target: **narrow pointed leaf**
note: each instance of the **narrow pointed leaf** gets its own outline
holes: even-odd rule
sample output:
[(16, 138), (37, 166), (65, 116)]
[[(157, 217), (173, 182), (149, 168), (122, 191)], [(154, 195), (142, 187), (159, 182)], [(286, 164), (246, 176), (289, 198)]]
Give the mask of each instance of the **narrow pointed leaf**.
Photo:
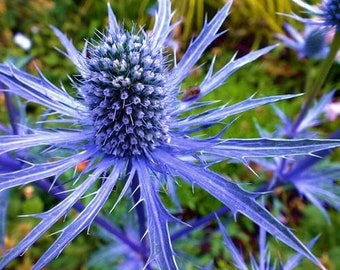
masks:
[(228, 117), (262, 106), (268, 104), (276, 102), (282, 100), (293, 98), (300, 95), (281, 95), (279, 96), (272, 96), (261, 98), (256, 98), (251, 97), (245, 100), (235, 104), (225, 107), (215, 108), (209, 111), (206, 111), (202, 113), (182, 120), (174, 124), (175, 127), (181, 127), (199, 125), (213, 123), (221, 121)]
[(295, 155), (307, 155), (320, 150), (334, 148), (340, 146), (340, 140), (324, 139), (298, 139), (294, 140), (284, 139), (228, 139), (214, 146), (207, 150), (208, 153), (219, 155), (232, 158), (241, 159), (249, 157), (273, 157), (282, 156), (280, 157)]
[(70, 157), (51, 162), (39, 164), (35, 164), (29, 167), (19, 170), (12, 172), (0, 174), (0, 191), (8, 189), (12, 187), (21, 186), (35, 181), (44, 179), (50, 177), (58, 176), (63, 173), (69, 169), (73, 168), (80, 163), (85, 160), (89, 159), (96, 151), (85, 151), (78, 154), (74, 155)]
[(55, 133), (49, 132), (41, 132), (40, 134), (18, 135), (7, 135), (1, 136), (0, 147), (0, 154), (19, 149), (31, 148), (31, 147), (43, 145), (72, 144), (86, 140), (90, 138), (89, 134), (85, 132), (53, 132)]
[(204, 51), (211, 43), (214, 40), (219, 36), (217, 32), (228, 15), (230, 8), (232, 4), (232, 0), (229, 0), (222, 9), (218, 11), (213, 19), (207, 24), (205, 24), (201, 32), (197, 38), (193, 41), (179, 63), (174, 68), (171, 75), (173, 79), (171, 82), (175, 85), (179, 83), (190, 73), (192, 68), (201, 56)]
[(104, 169), (104, 165), (100, 170), (96, 171), (90, 176), (80, 185), (65, 199), (56, 206), (48, 211), (41, 214), (31, 215), (42, 219), (41, 220), (38, 225), (35, 226), (30, 233), (7, 253), (4, 256), (0, 262), (0, 269), (4, 269), (5, 266), (9, 264), (12, 260), (19, 256), (23, 253), (32, 245), (48, 230), (62, 217), (68, 212), (71, 208), (96, 181), (98, 181), (98, 178)]
[(141, 199), (143, 200), (147, 214), (148, 220), (148, 227), (147, 229), (150, 240), (150, 247), (151, 251), (149, 261), (155, 260), (160, 268), (161, 269), (178, 269), (174, 256), (168, 229), (168, 221), (175, 220), (164, 207), (155, 189), (154, 180), (150, 177), (150, 173), (146, 169), (146, 164), (137, 161), (135, 165), (138, 169), (138, 174), (140, 183), (141, 195)]
[(9, 91), (22, 97), (29, 101), (37, 103), (54, 110), (62, 114), (78, 118), (81, 112), (86, 111), (84, 106), (75, 99), (70, 96), (66, 91), (63, 91), (52, 84), (44, 77), (36, 77), (21, 71), (15, 67), (2, 64), (0, 64), (0, 81), (6, 85)]
[(251, 52), (242, 57), (239, 58), (235, 60), (232, 59), (232, 60), (217, 72), (210, 77), (206, 77), (201, 85), (200, 84), (201, 90), (203, 95), (206, 95), (212, 91), (219, 86), (223, 84), (228, 77), (236, 71), (245, 65), (268, 53), (268, 52), (277, 47), (277, 45), (272, 45), (253, 52)]
[(219, 226), (219, 230), (221, 231), (225, 245), (231, 253), (234, 261), (239, 270), (247, 270), (248, 268), (245, 262), (243, 257), (240, 253), (240, 252), (236, 247), (232, 240), (226, 231), (226, 230), (223, 225), (219, 218), (217, 217), (218, 224)]
[(53, 26), (51, 26), (52, 30), (53, 30), (55, 35), (57, 36), (59, 40), (66, 50), (67, 53), (64, 53), (72, 62), (77, 68), (80, 72), (82, 71), (83, 61), (84, 59), (79, 51), (74, 47), (73, 43), (69, 40), (65, 34), (60, 31), (60, 30)]
[(169, 33), (170, 28), (171, 29), (170, 25), (171, 19), (171, 4), (170, 0), (162, 0), (158, 1), (158, 10), (157, 12), (155, 24), (153, 28), (153, 47), (159, 46), (163, 46), (163, 44), (165, 41)]
[(269, 233), (307, 258), (323, 269), (325, 269), (318, 260), (300, 240), (285, 226), (255, 200), (253, 194), (250, 193), (244, 190), (238, 185), (207, 169), (180, 160), (164, 152), (158, 151), (158, 155), (161, 157), (160, 160), (168, 165), (172, 169), (173, 173), (181, 177), (192, 185), (197, 185), (209, 193), (227, 206), (235, 214), (239, 212), (246, 216), (256, 223)]
[(123, 171), (123, 163), (116, 163), (116, 165), (113, 169), (112, 173), (108, 177), (107, 179), (97, 191), (95, 196), (82, 212), (65, 228), (61, 232), (59, 237), (39, 259), (37, 263), (34, 265), (33, 270), (37, 270), (41, 269), (49, 263), (53, 259), (58, 256), (67, 245), (82, 231), (86, 228), (90, 226), (111, 193), (119, 177)]

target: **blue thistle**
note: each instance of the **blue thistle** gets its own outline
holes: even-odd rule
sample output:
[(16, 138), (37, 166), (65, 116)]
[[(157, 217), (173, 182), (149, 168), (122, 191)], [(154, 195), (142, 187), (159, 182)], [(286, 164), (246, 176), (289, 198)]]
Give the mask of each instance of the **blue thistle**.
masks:
[[(330, 206), (340, 211), (340, 188), (337, 184), (337, 180), (340, 176), (340, 165), (327, 162), (324, 165), (322, 157), (326, 157), (332, 151), (324, 150), (315, 153), (315, 156), (311, 156), (297, 159), (293, 158), (289, 160), (283, 159), (276, 159), (271, 161), (259, 159), (255, 160), (259, 165), (267, 171), (270, 171), (273, 177), (271, 182), (273, 186), (277, 186), (289, 184), (293, 185), (298, 192), (300, 194), (317, 208), (324, 216), (329, 223), (330, 221), (326, 208)], [(288, 137), (292, 138), (311, 137), (318, 137), (317, 132), (310, 130), (326, 121), (321, 117), (324, 112), (327, 105), (331, 103), (334, 95), (334, 91), (326, 94), (308, 110), (303, 118), (298, 122), (294, 121), (278, 108), (273, 106), (277, 115), (283, 124), (276, 128), (276, 132), (273, 134), (268, 133), (260, 127), (258, 127), (262, 135), (268, 137)], [(339, 138), (340, 134), (339, 129), (330, 136), (333, 138)]]
[[(166, 56), (165, 42), (174, 26), (170, 24), (171, 18), (170, 0), (159, 0), (155, 24), (150, 35), (142, 29), (126, 32), (118, 23), (109, 5), (108, 10), (109, 23), (107, 30), (96, 40), (89, 41), (82, 52), (78, 51), (62, 32), (52, 28), (66, 49), (66, 56), (74, 63), (80, 74), (75, 83), (80, 98), (73, 98), (64, 90), (53, 85), (40, 73), (39, 77), (32, 76), (10, 65), (0, 64), (0, 81), (7, 86), (2, 91), (14, 93), (31, 102), (38, 103), (58, 115), (59, 119), (47, 120), (44, 127), (31, 129), (26, 134), (0, 135), (0, 154), (39, 147), (47, 147), (42, 155), (45, 162), (38, 161), (33, 157), (21, 165), (22, 169), (0, 174), (0, 192), (34, 182), (39, 186), (50, 184), (50, 189), (59, 191), (54, 195), (62, 201), (54, 207), (43, 213), (31, 215), (41, 220), (27, 236), (4, 256), (0, 262), (1, 269), (24, 252), (73, 207), (79, 210), (79, 215), (61, 230), (57, 239), (34, 265), (33, 269), (41, 269), (60, 253), (78, 234), (90, 226), (94, 220), (98, 221), (98, 214), (120, 180), (125, 182), (118, 199), (117, 204), (129, 188), (133, 197), (141, 231), (139, 238), (147, 237), (149, 243), (141, 248), (127, 236), (115, 234), (142, 258), (146, 267), (157, 264), (160, 269), (178, 269), (169, 231), (169, 223), (179, 222), (165, 207), (160, 198), (158, 189), (162, 183), (173, 187), (178, 177), (205, 190), (223, 203), (235, 214), (241, 212), (274, 236), (321, 267), (319, 261), (290, 231), (255, 200), (256, 196), (242, 189), (239, 185), (209, 169), (209, 165), (228, 159), (238, 159), (247, 165), (246, 158), (255, 157), (277, 157), (306, 154), (340, 145), (338, 140), (302, 140), (252, 139), (221, 139), (226, 127), (216, 136), (202, 139), (192, 135), (196, 131), (202, 131), (211, 126), (225, 123), (226, 118), (266, 104), (294, 97), (290, 95), (256, 98), (252, 97), (236, 104), (205, 109), (212, 102), (196, 102), (225, 82), (230, 75), (241, 67), (267, 53), (277, 46), (270, 46), (231, 61), (214, 74), (213, 62), (195, 94), (185, 100), (178, 99), (182, 82), (189, 74), (209, 44), (219, 36), (218, 31), (229, 12), (232, 1), (228, 2), (203, 29), (184, 54), (181, 60), (170, 65), (171, 59)], [(59, 180), (59, 176), (83, 162), (87, 162), (87, 168), (83, 172), (74, 175), (74, 184), (68, 192)], [(92, 196), (87, 205), (80, 207), (79, 200), (85, 196)], [(191, 109), (201, 108), (203, 112), (187, 116)], [(54, 127), (61, 123), (60, 130)]]
[(312, 58), (316, 59), (325, 58), (329, 50), (328, 45), (326, 41), (326, 32), (321, 29), (314, 27), (316, 26), (306, 25), (303, 34), (300, 33), (289, 24), (285, 24), (284, 28), (287, 32), (288, 36), (280, 34), (276, 35), (279, 40), (286, 46), (296, 51), (296, 52), (300, 58)]
[(321, 5), (317, 6), (310, 5), (305, 2), (301, 0), (292, 0), (303, 8), (307, 10), (308, 13), (315, 17), (307, 19), (300, 17), (294, 14), (290, 16), (302, 22), (328, 27), (336, 28), (336, 31), (340, 31), (340, 2), (337, 0), (322, 0)]
[(169, 110), (172, 106), (175, 92), (167, 93), (167, 88), (168, 77), (166, 63), (161, 50), (157, 47), (153, 48), (152, 39), (142, 29), (136, 34), (134, 30), (130, 33), (119, 30), (113, 35), (103, 35), (98, 43), (94, 41), (87, 49), (88, 56), (82, 63), (83, 74), (79, 88), (86, 104), (90, 111), (90, 123), (87, 118), (83, 126), (89, 125), (94, 128), (93, 138), (98, 148), (105, 153), (113, 156), (126, 158), (140, 155), (153, 150), (163, 144), (168, 144), (170, 139), (169, 130)]
[(340, 29), (340, 2), (337, 0), (324, 0), (322, 3), (321, 9), (324, 11), (325, 20), (325, 24), (327, 25), (336, 27), (337, 31), (339, 31)]

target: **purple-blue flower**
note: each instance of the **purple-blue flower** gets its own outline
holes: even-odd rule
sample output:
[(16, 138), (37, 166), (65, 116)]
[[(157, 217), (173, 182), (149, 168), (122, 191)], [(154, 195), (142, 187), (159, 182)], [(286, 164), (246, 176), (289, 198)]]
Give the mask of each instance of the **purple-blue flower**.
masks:
[(327, 27), (331, 27), (336, 29), (336, 31), (340, 31), (340, 2), (337, 0), (322, 0), (320, 5), (311, 5), (301, 0), (291, 0), (306, 10), (309, 14), (313, 16), (312, 18), (303, 18), (295, 14), (290, 16), (298, 20), (309, 24), (313, 24)]
[(304, 33), (300, 33), (289, 24), (285, 24), (284, 27), (288, 35), (276, 34), (277, 38), (286, 46), (292, 49), (297, 53), (300, 58), (307, 58), (322, 59), (326, 57), (329, 50), (326, 37), (327, 33), (323, 30), (317, 27), (310, 25), (305, 25)]
[[(290, 184), (294, 186), (298, 193), (319, 209), (329, 223), (330, 221), (326, 208), (330, 206), (340, 211), (340, 188), (336, 181), (340, 176), (340, 165), (327, 162), (322, 162), (324, 157), (330, 154), (330, 151), (324, 150), (325, 151), (316, 152), (314, 156), (299, 158), (265, 160), (261, 159), (253, 160), (257, 163), (266, 171), (270, 171), (273, 176), (271, 183), (274, 186)], [(334, 91), (326, 94), (307, 111), (303, 118), (296, 122), (275, 106), (273, 106), (277, 115), (282, 123), (282, 125), (278, 126), (274, 134), (269, 134), (260, 127), (258, 127), (261, 134), (270, 137), (280, 138), (287, 137), (293, 138), (310, 137), (319, 137), (313, 128), (325, 122), (322, 116), (328, 104), (330, 104), (334, 95)], [(333, 133), (332, 138), (339, 138), (340, 131), (339, 130)]]
[[(109, 5), (108, 10), (109, 21), (107, 29), (95, 39), (87, 41), (83, 50), (79, 52), (62, 32), (52, 28), (66, 49), (65, 54), (75, 65), (80, 74), (73, 81), (77, 94), (76, 99), (63, 89), (52, 84), (40, 73), (39, 77), (32, 76), (10, 65), (0, 64), (0, 81), (6, 86), (2, 91), (14, 93), (29, 101), (48, 108), (47, 119), (40, 128), (32, 127), (24, 134), (0, 135), (0, 154), (10, 153), (24, 149), (40, 151), (39, 162), (32, 157), (22, 164), (22, 169), (0, 174), (0, 192), (34, 182), (41, 184), (40, 180), (49, 179), (52, 183), (51, 189), (58, 188), (59, 204), (45, 212), (31, 215), (41, 220), (32, 231), (17, 245), (5, 254), (0, 262), (1, 269), (24, 252), (32, 245), (85, 196), (89, 202), (72, 221), (61, 230), (57, 239), (34, 265), (33, 269), (41, 269), (53, 259), (81, 232), (90, 226), (109, 197), (115, 192), (116, 184), (122, 180), (123, 186), (117, 202), (130, 190), (141, 231), (139, 238), (148, 240), (146, 246), (142, 240), (137, 243), (125, 236), (124, 241), (142, 258), (145, 265), (156, 265), (161, 269), (178, 269), (168, 226), (174, 222), (186, 227), (165, 208), (159, 194), (162, 185), (172, 187), (171, 197), (175, 198), (176, 178), (181, 178), (190, 185), (202, 188), (226, 205), (235, 214), (241, 212), (278, 239), (321, 267), (319, 261), (299, 239), (257, 202), (255, 194), (246, 191), (230, 180), (212, 171), (210, 165), (228, 159), (235, 159), (245, 163), (247, 158), (266, 157), (277, 157), (306, 154), (340, 145), (338, 140), (316, 140), (306, 139), (290, 140), (268, 139), (222, 139), (227, 127), (227, 118), (262, 105), (294, 97), (290, 95), (256, 98), (252, 97), (236, 104), (210, 107), (213, 103), (199, 100), (223, 84), (232, 73), (276, 47), (270, 46), (239, 58), (234, 58), (218, 71), (214, 72), (214, 61), (193, 95), (181, 100), (181, 85), (208, 46), (220, 35), (218, 31), (229, 12), (232, 1), (228, 2), (203, 29), (178, 62), (170, 58), (165, 45), (168, 36), (174, 27), (171, 23), (171, 9), (169, 0), (159, 0), (155, 24), (151, 33), (135, 26), (128, 32), (118, 24)], [(73, 184), (67, 191), (63, 189), (60, 176), (83, 162), (88, 164), (84, 171), (74, 174)], [(214, 125), (223, 127), (217, 136), (205, 138), (194, 136), (195, 132), (202, 131)], [(200, 114), (193, 114), (192, 109), (201, 109)]]

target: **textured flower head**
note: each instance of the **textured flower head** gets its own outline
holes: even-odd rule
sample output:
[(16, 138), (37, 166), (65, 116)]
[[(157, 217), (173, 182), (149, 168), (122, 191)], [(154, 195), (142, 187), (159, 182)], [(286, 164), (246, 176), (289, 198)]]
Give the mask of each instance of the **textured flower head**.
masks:
[[(158, 265), (160, 269), (178, 269), (172, 245), (168, 223), (179, 222), (164, 206), (157, 189), (163, 184), (169, 187), (172, 198), (176, 201), (176, 178), (180, 177), (190, 185), (200, 187), (222, 202), (235, 214), (239, 212), (247, 216), (277, 238), (317, 264), (321, 265), (315, 257), (290, 231), (255, 200), (255, 195), (244, 190), (237, 184), (210, 170), (209, 165), (228, 159), (236, 159), (246, 163), (246, 157), (269, 157), (308, 154), (321, 149), (326, 149), (338, 146), (340, 141), (328, 140), (221, 139), (227, 128), (226, 118), (262, 105), (293, 97), (295, 95), (274, 96), (259, 98), (251, 97), (236, 104), (213, 107), (205, 107), (213, 103), (198, 101), (224, 83), (232, 73), (276, 47), (270, 46), (236, 59), (234, 57), (218, 71), (214, 72), (214, 60), (209, 68), (202, 82), (181, 98), (181, 83), (189, 74), (207, 47), (220, 35), (218, 31), (229, 12), (232, 1), (224, 5), (210, 22), (205, 22), (203, 29), (179, 61), (166, 57), (166, 40), (172, 29), (170, 0), (159, 0), (155, 24), (152, 31), (147, 33), (143, 29), (126, 31), (118, 24), (109, 5), (108, 10), (109, 21), (107, 31), (99, 35), (99, 39), (87, 42), (82, 52), (78, 51), (63, 33), (56, 29), (54, 31), (66, 49), (66, 56), (74, 63), (80, 74), (75, 83), (80, 98), (74, 98), (64, 90), (53, 85), (41, 74), (37, 78), (9, 65), (0, 64), (0, 80), (6, 87), (1, 90), (17, 94), (28, 101), (37, 103), (48, 108), (49, 113), (57, 114), (60, 118), (46, 121), (46, 126), (31, 128), (27, 134), (1, 135), (0, 140), (0, 154), (38, 147), (46, 147), (40, 158), (46, 161), (39, 164), (34, 157), (22, 164), (22, 169), (0, 174), (0, 191), (34, 182), (39, 186), (53, 192), (61, 202), (47, 212), (32, 215), (41, 220), (28, 235), (4, 256), (0, 263), (0, 268), (4, 268), (9, 262), (24, 252), (73, 207), (80, 211), (79, 215), (62, 229), (57, 239), (35, 264), (34, 269), (41, 269), (60, 253), (79, 233), (91, 225), (109, 197), (115, 190), (116, 183), (120, 180), (124, 181), (124, 186), (120, 191), (117, 204), (129, 189), (137, 214), (141, 241), (136, 243), (115, 229), (109, 228), (142, 259), (145, 265)], [(74, 175), (74, 185), (67, 187), (59, 178), (65, 172), (74, 168), (84, 161), (88, 165), (83, 172)], [(206, 138), (194, 137), (195, 132), (202, 131), (212, 126), (226, 124), (218, 135)], [(85, 207), (79, 207), (79, 200), (84, 196), (92, 196)], [(196, 108), (202, 109), (200, 114), (189, 113)]]
[(173, 103), (175, 92), (170, 90), (167, 70), (165, 64), (166, 60), (161, 49), (152, 45), (152, 36), (148, 36), (143, 30), (128, 32), (118, 29), (114, 35), (109, 32), (103, 34), (99, 42), (93, 40), (87, 50), (87, 56), (82, 63), (82, 82), (79, 88), (89, 111), (91, 121), (86, 120), (85, 125), (90, 124), (94, 130), (93, 139), (98, 147), (107, 154), (119, 157), (129, 157), (139, 155), (146, 152), (151, 151), (157, 147), (170, 141), (169, 128), (169, 113)]
[(305, 2), (301, 0), (292, 0), (296, 3), (308, 11), (315, 18), (308, 19), (302, 18), (296, 15), (293, 15), (294, 18), (307, 23), (316, 24), (321, 26), (330, 27), (335, 27), (336, 31), (340, 31), (340, 2), (337, 0), (322, 0), (321, 5), (317, 6), (310, 5)]

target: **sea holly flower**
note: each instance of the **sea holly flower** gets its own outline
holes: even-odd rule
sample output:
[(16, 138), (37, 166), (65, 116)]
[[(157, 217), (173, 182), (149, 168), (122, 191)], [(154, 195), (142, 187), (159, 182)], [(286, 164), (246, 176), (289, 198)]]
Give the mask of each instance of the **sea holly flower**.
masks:
[[(314, 102), (313, 106), (306, 112), (303, 118), (299, 119), (300, 121), (297, 122), (276, 106), (274, 105), (272, 106), (274, 110), (276, 115), (280, 120), (281, 124), (277, 125), (274, 134), (265, 134), (271, 137), (279, 137), (300, 138), (308, 136), (311, 137), (318, 137), (317, 133), (311, 129), (313, 128), (326, 122), (327, 122), (325, 115), (326, 108), (331, 104), (332, 104), (332, 100), (335, 93), (336, 92), (332, 91), (322, 96), (317, 102)], [(259, 128), (260, 132), (265, 132), (260, 128)]]
[(303, 8), (313, 17), (311, 18), (303, 18), (295, 14), (291, 15), (291, 17), (308, 24), (313, 24), (328, 27), (334, 28), (338, 31), (340, 31), (340, 2), (337, 0), (322, 0), (320, 5), (311, 5), (301, 0), (291, 0)]
[(306, 25), (303, 33), (299, 32), (288, 23), (283, 26), (288, 35), (276, 34), (277, 38), (286, 46), (294, 50), (297, 54), (299, 58), (308, 58), (321, 59), (325, 58), (329, 50), (327, 39), (326, 37), (327, 33), (321, 29), (311, 25)]
[(305, 29), (303, 34), (301, 34), (288, 24), (285, 25), (285, 28), (289, 36), (289, 37), (282, 35), (277, 35), (280, 40), (287, 46), (293, 49), (298, 53), (299, 57), (309, 57), (317, 59), (324, 59), (327, 57), (331, 57), (325, 61), (330, 63), (327, 65), (327, 69), (323, 68), (322, 72), (328, 72), (330, 64), (334, 61), (339, 62), (339, 53), (337, 53), (339, 46), (339, 37), (338, 33), (340, 28), (340, 3), (336, 0), (324, 0), (320, 5), (316, 6), (310, 5), (300, 0), (291, 0), (293, 1), (306, 10), (310, 17), (308, 18), (301, 17), (295, 14), (281, 14), (293, 18), (305, 24)]
[(332, 165), (326, 165), (319, 168), (314, 168), (306, 170), (298, 171), (301, 167), (298, 162), (295, 167), (291, 172), (284, 175), (283, 180), (294, 185), (298, 192), (310, 201), (324, 216), (329, 223), (330, 221), (327, 211), (324, 207), (328, 206), (334, 207), (338, 212), (340, 209), (340, 188), (336, 181), (340, 176), (340, 166)]
[[(317, 207), (327, 220), (330, 221), (328, 214), (324, 206), (330, 206), (340, 211), (340, 188), (336, 181), (340, 176), (340, 165), (329, 163), (324, 164), (322, 157), (326, 156), (331, 153), (327, 150), (315, 152), (315, 156), (285, 159), (279, 158), (272, 160), (257, 159), (253, 161), (259, 164), (264, 169), (274, 175), (271, 183), (275, 186), (280, 186), (289, 184), (293, 185), (300, 194), (316, 207)], [(258, 126), (259, 131), (263, 136), (276, 138), (281, 137), (300, 138), (304, 136), (314, 137), (318, 137), (317, 133), (310, 129), (325, 122), (326, 120), (322, 117), (325, 113), (325, 109), (332, 101), (335, 91), (326, 94), (308, 110), (304, 117), (297, 123), (278, 108), (274, 106), (273, 107), (282, 124), (276, 128), (275, 133), (271, 134), (267, 132)], [(340, 132), (338, 129), (331, 137), (339, 138)]]
[[(99, 35), (98, 40), (87, 41), (82, 53), (78, 51), (62, 32), (53, 28), (66, 50), (65, 55), (74, 63), (80, 74), (73, 82), (78, 92), (78, 98), (73, 97), (47, 80), (40, 72), (39, 77), (32, 76), (10, 65), (0, 64), (0, 81), (7, 86), (1, 91), (13, 93), (47, 108), (49, 115), (58, 115), (58, 118), (47, 119), (43, 128), (31, 128), (26, 134), (2, 135), (0, 139), (0, 154), (26, 149), (47, 148), (41, 153), (46, 162), (27, 160), (26, 165), (23, 169), (0, 174), (0, 191), (50, 178), (56, 187), (61, 188), (59, 177), (84, 161), (88, 165), (81, 173), (73, 175), (74, 185), (64, 195), (61, 202), (47, 212), (31, 215), (41, 220), (28, 235), (1, 259), (0, 268), (4, 268), (9, 263), (24, 252), (85, 196), (89, 202), (76, 218), (64, 227), (55, 241), (34, 265), (33, 269), (41, 269), (60, 253), (78, 234), (90, 226), (112, 193), (118, 181), (124, 181), (117, 203), (130, 188), (140, 228), (140, 239), (148, 240), (148, 244), (139, 249), (133, 241), (127, 241), (135, 252), (140, 254), (147, 268), (155, 263), (160, 269), (178, 269), (169, 231), (169, 225), (180, 222), (165, 207), (159, 195), (159, 186), (168, 184), (174, 188), (173, 182), (179, 177), (190, 184), (202, 188), (222, 202), (235, 214), (241, 212), (278, 239), (321, 267), (319, 262), (294, 234), (257, 202), (255, 194), (247, 192), (235, 183), (209, 169), (209, 161), (219, 162), (228, 159), (237, 159), (245, 163), (248, 157), (277, 157), (306, 154), (340, 145), (340, 140), (319, 140), (237, 139), (221, 139), (227, 128), (222, 128), (221, 133), (213, 137), (203, 138), (194, 136), (194, 132), (203, 131), (211, 126), (225, 123), (226, 118), (262, 105), (294, 97), (294, 95), (274, 96), (258, 98), (251, 97), (236, 104), (205, 108), (213, 102), (197, 102), (224, 83), (231, 74), (243, 66), (272, 50), (276, 46), (270, 46), (238, 58), (234, 57), (216, 73), (212, 63), (204, 79), (189, 98), (181, 99), (181, 85), (210, 43), (220, 35), (218, 31), (229, 12), (232, 1), (227, 3), (203, 29), (180, 60), (171, 62), (164, 44), (173, 27), (171, 23), (171, 9), (169, 0), (159, 0), (155, 24), (151, 33), (135, 27), (127, 32), (118, 23), (109, 5), (108, 12), (109, 21), (107, 31)], [(191, 109), (202, 109), (200, 114), (190, 114)]]

